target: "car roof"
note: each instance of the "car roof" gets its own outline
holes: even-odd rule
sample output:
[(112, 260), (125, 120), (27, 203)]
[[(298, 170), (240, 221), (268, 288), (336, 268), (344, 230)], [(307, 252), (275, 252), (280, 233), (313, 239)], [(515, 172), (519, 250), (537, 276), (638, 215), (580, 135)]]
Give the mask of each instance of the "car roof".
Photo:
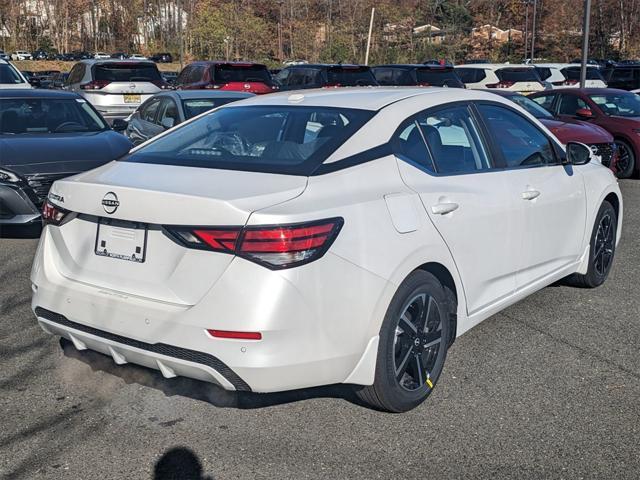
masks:
[(142, 59), (119, 59), (115, 58), (103, 59), (91, 59), (84, 59), (79, 61), (79, 63), (84, 63), (89, 65), (110, 63), (123, 64), (130, 63), (135, 64), (139, 64), (143, 63), (153, 65), (155, 65), (154, 61)]
[(376, 111), (395, 103), (417, 96), (430, 96), (436, 103), (439, 95), (445, 101), (488, 99), (494, 97), (491, 93), (475, 90), (469, 90), (431, 87), (427, 88), (421, 87), (347, 87), (327, 89), (313, 89), (272, 93), (268, 95), (259, 95), (243, 101), (239, 104), (229, 104), (232, 109), (235, 105), (296, 106), (304, 106), (346, 108)]
[(235, 66), (233, 65), (242, 66), (262, 66), (267, 67), (261, 63), (246, 61), (248, 62), (236, 61), (224, 61), (216, 60), (214, 61), (195, 61), (188, 64), (187, 66), (192, 65), (228, 65)]
[(182, 100), (193, 99), (218, 98), (247, 98), (254, 97), (255, 94), (246, 92), (234, 91), (222, 91), (200, 90), (177, 90), (164, 93), (158, 95), (171, 96)]
[(0, 89), (0, 98), (83, 98), (76, 93), (67, 91), (43, 89), (26, 89)]
[(468, 64), (456, 65), (455, 68), (467, 68), (488, 69), (495, 70), (505, 68), (519, 68), (517, 69), (526, 68), (534, 68), (534, 65), (526, 64), (487, 64), (481, 63), (479, 64)]
[(370, 68), (376, 68), (380, 67), (387, 68), (421, 68), (437, 70), (446, 70), (454, 68), (452, 65), (427, 64), (426, 64), (384, 64), (380, 65), (375, 65)]
[(354, 68), (372, 68), (366, 65), (355, 64), (337, 63), (330, 63), (326, 64), (320, 63), (309, 63), (307, 64), (303, 64), (289, 65), (284, 68), (288, 68), (286, 69), (293, 68), (334, 68), (339, 67)]

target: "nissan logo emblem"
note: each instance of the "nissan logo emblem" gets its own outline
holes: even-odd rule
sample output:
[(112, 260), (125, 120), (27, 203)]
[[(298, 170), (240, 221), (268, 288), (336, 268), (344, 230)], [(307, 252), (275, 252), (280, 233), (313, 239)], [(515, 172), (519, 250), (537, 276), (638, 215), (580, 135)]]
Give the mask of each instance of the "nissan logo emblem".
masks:
[(116, 211), (120, 204), (116, 194), (112, 192), (108, 192), (103, 198), (101, 203), (104, 209), (107, 214), (112, 214)]

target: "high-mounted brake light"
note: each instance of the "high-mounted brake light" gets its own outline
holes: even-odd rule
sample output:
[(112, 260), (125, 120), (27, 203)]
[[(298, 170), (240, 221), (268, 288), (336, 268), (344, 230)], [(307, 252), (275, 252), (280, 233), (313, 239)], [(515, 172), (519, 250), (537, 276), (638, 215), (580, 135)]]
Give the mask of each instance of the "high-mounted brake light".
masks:
[(282, 269), (302, 265), (321, 258), (336, 238), (343, 224), (343, 218), (332, 218), (324, 220), (292, 225), (234, 227), (197, 227), (165, 226), (164, 231), (172, 239), (185, 246), (190, 248), (234, 254), (271, 269)]
[(43, 205), (42, 212), (42, 220), (44, 225), (53, 225), (57, 226), (61, 224), (64, 219), (70, 212), (55, 205), (51, 203), (47, 200)]

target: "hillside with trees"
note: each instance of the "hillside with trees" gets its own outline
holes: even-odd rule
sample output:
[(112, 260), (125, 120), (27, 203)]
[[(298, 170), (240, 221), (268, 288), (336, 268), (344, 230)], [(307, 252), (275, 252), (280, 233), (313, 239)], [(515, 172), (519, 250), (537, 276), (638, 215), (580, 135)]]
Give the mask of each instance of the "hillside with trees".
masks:
[[(177, 54), (183, 47), (186, 58), (249, 59), (275, 64), (288, 60), (364, 62), (371, 7), (376, 7), (370, 59), (372, 63), (422, 61), (433, 58), (446, 58), (456, 62), (468, 58), (521, 61), (524, 55), (523, 31), (531, 33), (532, 7), (526, 11), (527, 0), (83, 0), (0, 0), (0, 47), (7, 51), (16, 49), (68, 51), (121, 51), (147, 53), (167, 51)], [(590, 56), (600, 58), (640, 58), (639, 0), (593, 0)], [(583, 0), (537, 0), (535, 57), (566, 62), (579, 55), (583, 5)], [(508, 31), (508, 38), (499, 41), (490, 34), (484, 36), (477, 34), (478, 29)]]

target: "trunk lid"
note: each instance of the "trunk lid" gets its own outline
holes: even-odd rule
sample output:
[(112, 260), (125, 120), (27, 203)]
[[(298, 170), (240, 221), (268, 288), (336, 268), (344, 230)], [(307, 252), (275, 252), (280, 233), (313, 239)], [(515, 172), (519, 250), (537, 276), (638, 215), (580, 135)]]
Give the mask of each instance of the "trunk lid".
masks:
[[(230, 254), (188, 249), (172, 240), (163, 231), (161, 225), (234, 226), (244, 225), (252, 212), (286, 201), (301, 194), (306, 187), (307, 177), (238, 171), (120, 162), (113, 162), (95, 170), (56, 182), (50, 191), (53, 202), (68, 210), (79, 213), (78, 217), (50, 231), (57, 254), (57, 268), (67, 278), (119, 293), (183, 305), (192, 305), (198, 302), (223, 273), (234, 257)], [(123, 243), (140, 241), (141, 236), (133, 230), (134, 224), (146, 230), (146, 237), (139, 256), (144, 256), (144, 262), (133, 261), (96, 254), (103, 240), (122, 249)], [(119, 205), (113, 209), (114, 195)], [(114, 224), (104, 226), (105, 220)]]

